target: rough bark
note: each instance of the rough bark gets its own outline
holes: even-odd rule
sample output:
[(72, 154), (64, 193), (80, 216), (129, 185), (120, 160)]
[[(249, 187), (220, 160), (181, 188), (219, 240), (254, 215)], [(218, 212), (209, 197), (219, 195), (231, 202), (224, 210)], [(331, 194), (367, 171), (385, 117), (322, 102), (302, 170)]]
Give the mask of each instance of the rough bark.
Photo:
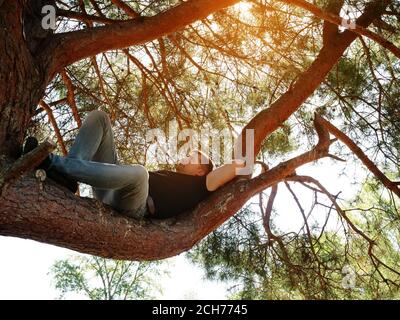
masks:
[(2, 169), (6, 172), (0, 176), (0, 187), (2, 188), (1, 192), (3, 192), (5, 186), (17, 180), (25, 174), (40, 165), (47, 156), (55, 149), (56, 145), (49, 141), (46, 141), (30, 152), (21, 157), (8, 168), (6, 170), (4, 165)]
[(5, 1), (0, 8), (0, 120), (0, 154), (5, 156), (14, 158), (19, 155), (20, 147), (23, 140), (26, 127), (27, 127), (34, 109), (43, 95), (45, 87), (44, 74), (37, 62), (31, 53), (24, 38), (26, 35), (23, 29), (23, 20), (25, 9), (23, 0), (18, 0), (14, 1)]
[(108, 50), (119, 49), (131, 46), (145, 43), (182, 29), (186, 26), (194, 22), (205, 18), (214, 12), (239, 2), (239, 0), (189, 0), (171, 9), (152, 17), (142, 17), (126, 21), (114, 23), (100, 27), (90, 28), (83, 30), (55, 35), (54, 40), (53, 47), (43, 52), (43, 55), (54, 54), (53, 63), (50, 72), (51, 75), (72, 63)]
[[(339, 30), (339, 29), (337, 25), (332, 23), (326, 20), (324, 21), (323, 30), (323, 42), (325, 46), (329, 40), (332, 36), (332, 34), (336, 36)], [(344, 0), (329, 0), (327, 3), (325, 8), (326, 12), (336, 15), (339, 15), (342, 8), (344, 4)]]
[(285, 162), (251, 180), (243, 179), (227, 185), (211, 195), (209, 199), (199, 204), (193, 211), (185, 213), (178, 217), (164, 220), (136, 220), (119, 215), (95, 200), (80, 198), (50, 182), (46, 182), (42, 189), (32, 177), (27, 177), (8, 187), (0, 198), (0, 235), (27, 238), (72, 249), (81, 252), (109, 258), (135, 260), (155, 260), (174, 256), (191, 248), (198, 242), (218, 227), (241, 208), (249, 198), (289, 176), (300, 166), (328, 155), (330, 142), (325, 134), (318, 132), (320, 137), (318, 145), (312, 150)]

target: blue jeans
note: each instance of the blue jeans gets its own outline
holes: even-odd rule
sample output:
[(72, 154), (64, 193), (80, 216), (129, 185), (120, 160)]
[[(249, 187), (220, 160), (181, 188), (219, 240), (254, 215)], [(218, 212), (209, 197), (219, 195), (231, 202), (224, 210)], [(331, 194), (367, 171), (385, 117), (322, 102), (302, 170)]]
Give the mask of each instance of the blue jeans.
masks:
[(122, 165), (118, 164), (117, 156), (111, 124), (108, 116), (104, 111), (96, 110), (89, 113), (81, 128), (67, 157), (63, 157), (56, 155), (51, 156), (51, 164), (50, 168), (57, 170), (78, 181), (92, 186), (94, 197), (104, 203), (109, 205), (121, 213), (132, 217), (139, 218), (144, 217), (147, 213), (147, 207), (146, 205), (149, 187), (148, 182), (149, 175), (147, 169), (143, 166), (138, 164), (128, 165)]

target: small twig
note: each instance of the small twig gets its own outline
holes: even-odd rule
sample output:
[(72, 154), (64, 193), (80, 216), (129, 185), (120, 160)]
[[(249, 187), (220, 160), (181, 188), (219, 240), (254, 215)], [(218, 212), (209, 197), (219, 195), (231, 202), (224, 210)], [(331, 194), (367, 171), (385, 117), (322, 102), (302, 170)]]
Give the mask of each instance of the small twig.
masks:
[(308, 183), (311, 183), (317, 186), (329, 199), (334, 206), (339, 215), (346, 221), (353, 231), (354, 231), (366, 240), (367, 240), (369, 244), (374, 245), (376, 244), (375, 241), (370, 238), (355, 225), (350, 219), (347, 215), (345, 211), (340, 207), (335, 198), (319, 181), (309, 176), (297, 176), (295, 177), (289, 178), (286, 180), (292, 181), (296, 181)]
[(272, 186), (271, 191), (266, 208), (263, 211), (262, 204), (262, 193), (260, 193), (260, 202), (261, 208), (263, 215), (262, 214), (264, 228), (268, 236), (269, 240), (273, 239), (276, 240), (276, 237), (272, 232), (270, 228), (270, 220), (274, 202), (277, 194), (278, 189), (278, 185), (276, 184)]
[(329, 154), (328, 153), (328, 157), (332, 158), (338, 161), (345, 162), (346, 162), (346, 160), (339, 157), (335, 155)]
[(261, 174), (262, 173), (264, 173), (269, 170), (269, 167), (265, 162), (261, 161), (255, 161), (255, 164), (260, 164), (262, 168)]
[(65, 156), (68, 154), (62, 135), (50, 106), (43, 100), (41, 100), (39, 104), (46, 112), (49, 120), (55, 132), (59, 146), (60, 146), (63, 154)]

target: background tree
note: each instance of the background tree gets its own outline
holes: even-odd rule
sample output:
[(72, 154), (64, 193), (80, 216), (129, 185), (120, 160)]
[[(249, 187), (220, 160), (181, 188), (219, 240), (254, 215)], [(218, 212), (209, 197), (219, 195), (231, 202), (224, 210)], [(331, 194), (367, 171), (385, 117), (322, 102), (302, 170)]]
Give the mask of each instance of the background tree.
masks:
[[(344, 222), (333, 215), (332, 207), (325, 202), (322, 195), (315, 195), (313, 203), (303, 209), (306, 217), (303, 224), (293, 226), (282, 223), (276, 224), (271, 223), (270, 228), (266, 231), (260, 222), (260, 208), (254, 205), (250, 205), (242, 210), (232, 219), (215, 231), (189, 253), (189, 258), (204, 269), (207, 279), (227, 281), (231, 284), (231, 299), (399, 299), (399, 271), (400, 260), (399, 249), (399, 222), (398, 205), (382, 195), (382, 189), (377, 186), (376, 182), (368, 181), (359, 196), (351, 202), (346, 204), (343, 212), (376, 242), (376, 254), (368, 254), (369, 250), (368, 243), (358, 234), (352, 231)], [(294, 212), (282, 211), (277, 207), (271, 214), (272, 221), (278, 217), (279, 213), (292, 216)], [(303, 190), (297, 194), (308, 195)]]
[(156, 298), (158, 294), (162, 292), (162, 289), (157, 281), (165, 272), (161, 270), (159, 262), (139, 262), (111, 260), (92, 256), (73, 256), (67, 259), (56, 261), (52, 267), (50, 274), (53, 278), (55, 288), (61, 292), (60, 299), (71, 293), (79, 294), (83, 295), (92, 300), (113, 300), (152, 299)]
[[(315, 1), (315, 5), (304, 1), (252, 1), (233, 6), (237, 1), (220, 0), (174, 1), (57, 1), (60, 28), (54, 34), (31, 27), (40, 24), (39, 8), (44, 2), (20, 1), (0, 1), (0, 56), (3, 62), (0, 67), (0, 91), (7, 94), (0, 95), (0, 151), (3, 155), (0, 219), (0, 234), (29, 238), (105, 257), (142, 260), (162, 259), (189, 249), (239, 211), (248, 200), (267, 189), (272, 189), (267, 204), (262, 207), (256, 228), (272, 247), (267, 258), (278, 267), (264, 270), (264, 279), (271, 272), (285, 272), (280, 278), (290, 288), (299, 287), (297, 297), (335, 297), (333, 290), (337, 283), (323, 280), (332, 266), (319, 257), (318, 244), (324, 240), (328, 260), (349, 246), (361, 248), (369, 266), (392, 291), (398, 284), (398, 268), (396, 256), (384, 256), (385, 234), (381, 239), (356, 217), (346, 213), (337, 195), (331, 195), (316, 178), (295, 175), (295, 170), (305, 164), (334, 154), (346, 159), (349, 164), (355, 161), (370, 159), (375, 166), (367, 165), (388, 194), (383, 198), (395, 207), (399, 192), (398, 89), (399, 60), (398, 60), (399, 1), (344, 1), (357, 17), (357, 29), (344, 31), (331, 25), (342, 21), (328, 1)], [(229, 128), (235, 136), (243, 129), (255, 129), (255, 154), (258, 160), (268, 163), (270, 169), (251, 179), (234, 180), (191, 211), (179, 217), (165, 221), (137, 221), (123, 217), (93, 200), (79, 198), (46, 181), (42, 190), (30, 173), (19, 180), (20, 174), (34, 166), (35, 160), (14, 162), (24, 136), (30, 130), (44, 136), (51, 132), (59, 143), (60, 152), (66, 152), (86, 112), (99, 107), (105, 109), (113, 118), (121, 159), (146, 164), (144, 134), (148, 128), (166, 128), (170, 120), (176, 119), (180, 128)], [(288, 237), (274, 229), (272, 210), (278, 184), (292, 188), (292, 196), (304, 221), (304, 227), (296, 236)], [(316, 228), (310, 223), (327, 205), (343, 224), (342, 233), (354, 234), (355, 240), (341, 236), (336, 237), (318, 219)], [(305, 198), (296, 196), (293, 183), (300, 183), (326, 200), (322, 206), (316, 200), (313, 214), (304, 214)], [(320, 117), (312, 121), (315, 111), (334, 124), (360, 148), (344, 149), (352, 144)], [(343, 262), (333, 265), (338, 283)], [(330, 141), (329, 133), (337, 137), (341, 142)], [(397, 220), (396, 215), (391, 215), (391, 224)]]

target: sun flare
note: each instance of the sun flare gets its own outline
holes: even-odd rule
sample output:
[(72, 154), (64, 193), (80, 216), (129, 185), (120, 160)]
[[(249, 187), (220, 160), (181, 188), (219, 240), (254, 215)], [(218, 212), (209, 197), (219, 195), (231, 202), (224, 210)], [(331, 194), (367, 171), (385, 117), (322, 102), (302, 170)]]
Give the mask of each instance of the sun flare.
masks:
[(246, 2), (247, 1), (242, 1), (240, 2), (235, 5), (234, 6), (235, 9), (244, 13), (245, 13), (249, 12), (252, 7), (252, 3)]
[(251, 16), (251, 11), (253, 4), (245, 1), (242, 1), (233, 6), (233, 8), (237, 11), (238, 11), (241, 16), (248, 18)]

